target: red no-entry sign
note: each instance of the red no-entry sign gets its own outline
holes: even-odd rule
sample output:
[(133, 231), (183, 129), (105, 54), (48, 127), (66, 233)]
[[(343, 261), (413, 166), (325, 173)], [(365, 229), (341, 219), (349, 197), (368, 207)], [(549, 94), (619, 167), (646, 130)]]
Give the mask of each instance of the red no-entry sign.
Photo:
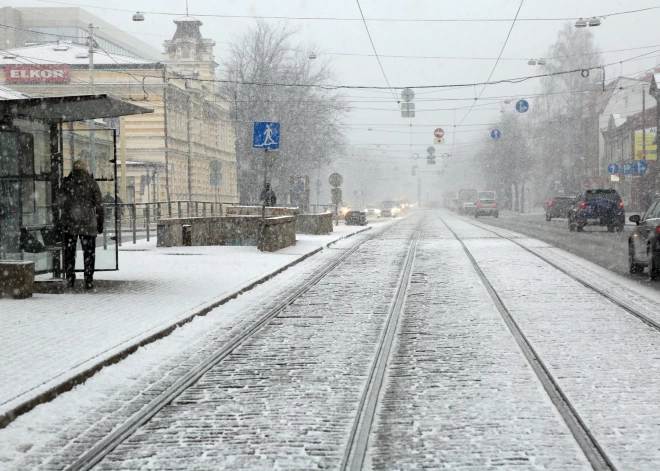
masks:
[(436, 138), (440, 138), (444, 137), (444, 131), (442, 128), (438, 128), (434, 130), (434, 135)]

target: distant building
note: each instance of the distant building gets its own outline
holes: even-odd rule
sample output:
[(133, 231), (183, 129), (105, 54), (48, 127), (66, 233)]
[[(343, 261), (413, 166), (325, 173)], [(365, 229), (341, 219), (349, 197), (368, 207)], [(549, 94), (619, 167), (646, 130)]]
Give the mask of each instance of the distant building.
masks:
[(99, 17), (91, 14), (81, 8), (73, 7), (49, 7), (21, 8), (5, 7), (0, 9), (0, 17), (3, 25), (0, 30), (3, 49), (10, 49), (49, 42), (66, 41), (85, 45), (89, 34), (89, 23), (93, 24), (97, 43), (105, 50), (110, 53), (145, 58), (155, 62), (160, 61), (162, 57), (161, 52), (144, 42), (108, 23)]
[[(164, 60), (159, 62), (150, 58), (111, 52), (98, 42), (94, 50), (94, 93), (106, 93), (154, 109), (154, 114), (127, 116), (116, 121), (97, 122), (96, 127), (103, 129), (113, 128), (118, 130), (118, 160), (122, 162), (119, 183), (119, 194), (124, 202), (189, 201), (238, 202), (234, 127), (229, 118), (229, 106), (216, 95), (213, 81), (216, 67), (213, 50), (215, 43), (202, 37), (200, 29), (202, 22), (187, 16), (174, 21), (177, 27), (172, 39), (164, 42)], [(0, 82), (21, 93), (38, 97), (91, 94), (88, 47), (80, 42), (59, 40), (0, 51)], [(84, 158), (90, 158), (89, 150), (80, 149)]]

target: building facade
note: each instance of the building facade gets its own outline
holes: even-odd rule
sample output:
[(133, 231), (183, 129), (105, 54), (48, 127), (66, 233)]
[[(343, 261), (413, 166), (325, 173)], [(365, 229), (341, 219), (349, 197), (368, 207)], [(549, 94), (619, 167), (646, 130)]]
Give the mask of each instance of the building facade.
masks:
[[(229, 116), (229, 105), (214, 93), (215, 64), (213, 51), (214, 41), (201, 37), (202, 22), (186, 16), (175, 21), (177, 29), (172, 39), (164, 42), (164, 60), (159, 62), (139, 57), (111, 53), (98, 44), (93, 53), (93, 87), (91, 79), (89, 48), (76, 42), (60, 41), (9, 49), (0, 54), (1, 80), (8, 87), (31, 96), (40, 97), (105, 93), (153, 109), (154, 114), (123, 117), (116, 121), (94, 123), (95, 133), (101, 134), (108, 127), (118, 131), (118, 159), (121, 163), (119, 194), (123, 202), (187, 201), (237, 202), (238, 198), (234, 128)], [(91, 151), (80, 149), (81, 155), (86, 158)]]

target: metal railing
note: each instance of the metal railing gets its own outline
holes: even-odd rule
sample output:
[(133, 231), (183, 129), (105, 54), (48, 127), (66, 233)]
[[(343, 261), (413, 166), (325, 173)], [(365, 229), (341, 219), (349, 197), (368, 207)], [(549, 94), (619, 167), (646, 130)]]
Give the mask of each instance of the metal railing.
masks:
[[(224, 212), (224, 206), (236, 203), (196, 201), (173, 201), (169, 203), (165, 202), (141, 203), (124, 203), (116, 205), (118, 216), (118, 242), (121, 247), (124, 234), (132, 234), (132, 243), (137, 244), (138, 234), (146, 236), (146, 240), (150, 241), (151, 235), (155, 232), (158, 221), (163, 218), (180, 218), (193, 217), (222, 216)], [(106, 226), (110, 227), (114, 222), (115, 215), (113, 211), (115, 204), (105, 204), (105, 210)]]

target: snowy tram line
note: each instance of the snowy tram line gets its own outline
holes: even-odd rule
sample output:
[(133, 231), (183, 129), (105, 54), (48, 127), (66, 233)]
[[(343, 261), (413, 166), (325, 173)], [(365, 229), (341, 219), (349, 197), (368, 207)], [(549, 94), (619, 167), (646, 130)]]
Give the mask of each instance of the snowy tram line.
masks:
[(438, 218), (428, 218), (419, 244), (407, 299), (377, 415), (373, 427), (365, 469), (550, 469), (575, 470), (592, 469), (588, 461), (541, 385), (511, 334), (462, 248), (448, 229)]
[[(656, 399), (660, 394), (660, 330), (657, 326), (660, 314), (660, 303), (625, 289), (602, 277), (586, 276), (587, 270), (577, 267), (569, 268), (549, 249), (542, 254), (521, 239), (514, 239), (506, 235), (507, 231), (491, 230), (466, 219), (443, 214), (441, 219), (466, 248), (501, 304), (531, 347), (538, 361), (543, 364), (565, 401), (557, 410), (567, 406), (581, 424), (577, 433), (589, 434), (595, 452), (600, 451), (601, 459), (592, 463), (596, 469), (656, 469), (658, 461), (657, 443), (660, 438), (660, 404)], [(606, 460), (610, 461), (607, 467), (598, 467), (598, 461)]]
[[(548, 251), (539, 258), (526, 239), (516, 239), (455, 216), (433, 211), (418, 211), (381, 230), (326, 252), (324, 261), (301, 272), (300, 282), (274, 289), (272, 302), (255, 299), (245, 309), (259, 308), (232, 337), (216, 342), (189, 364), (197, 365), (164, 388), (144, 389), (139, 411), (122, 426), (129, 414), (99, 434), (93, 430), (66, 452), (38, 469), (118, 469), (470, 469), (561, 470), (655, 469), (659, 459), (656, 444), (660, 439), (660, 363), (660, 332), (652, 326), (660, 315), (657, 300), (645, 299), (646, 312), (623, 287), (605, 286), (612, 281), (578, 280), (586, 274), (561, 271), (561, 261)], [(632, 305), (650, 321), (643, 323), (626, 309)], [(610, 300), (588, 284), (610, 293)]]
[[(355, 424), (357, 410), (365, 389), (364, 384), (377, 362), (373, 360), (383, 343), (384, 329), (395, 310), (393, 300), (403, 298), (407, 284), (404, 271), (410, 267), (421, 217), (417, 216), (404, 220), (356, 246), (283, 305), (281, 309), (247, 336), (241, 344), (209, 368), (195, 381), (168, 397), (164, 393), (160, 406), (148, 406), (140, 418), (122, 427), (67, 469), (190, 469), (192, 462), (196, 467), (248, 469), (339, 467), (346, 450), (348, 432)], [(364, 267), (369, 267), (370, 277), (364, 277)]]

